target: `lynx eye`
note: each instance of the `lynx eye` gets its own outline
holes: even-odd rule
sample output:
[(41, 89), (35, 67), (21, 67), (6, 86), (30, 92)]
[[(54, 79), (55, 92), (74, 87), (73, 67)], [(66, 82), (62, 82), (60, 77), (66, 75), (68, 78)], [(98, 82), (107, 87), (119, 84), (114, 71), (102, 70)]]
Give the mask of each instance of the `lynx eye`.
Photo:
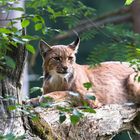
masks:
[(53, 57), (54, 60), (59, 61), (62, 59), (59, 57)]
[(72, 58), (74, 57), (70, 56), (69, 55), (68, 60), (72, 61), (74, 59)]

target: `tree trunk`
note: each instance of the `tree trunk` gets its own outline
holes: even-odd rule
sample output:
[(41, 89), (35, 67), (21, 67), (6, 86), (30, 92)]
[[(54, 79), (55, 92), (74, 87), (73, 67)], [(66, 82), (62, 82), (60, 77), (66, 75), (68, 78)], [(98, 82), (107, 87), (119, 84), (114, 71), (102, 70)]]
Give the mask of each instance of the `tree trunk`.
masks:
[[(30, 136), (29, 133), (28, 129), (30, 129), (29, 127), (27, 130), (26, 124), (26, 120), (22, 113), (16, 109), (15, 111), (13, 108), (13, 110), (9, 108), (15, 107), (16, 104), (20, 104), (22, 103), (21, 98), (22, 100), (21, 93), (21, 82), (22, 78), (21, 77), (23, 70), (27, 54), (26, 53), (25, 47), (24, 45), (20, 45), (16, 48), (11, 45), (10, 47), (12, 51), (7, 52), (7, 54), (6, 55), (11, 57), (15, 62), (16, 63), (16, 67), (17, 68), (13, 69), (6, 67), (3, 68), (5, 69), (0, 68), (0, 75), (2, 78), (0, 81), (0, 135), (4, 135), (11, 134), (17, 136), (26, 135), (25, 137), (28, 139), (34, 139), (34, 135)], [(6, 12), (6, 11), (3, 6), (0, 10), (0, 27), (6, 27), (6, 25), (9, 21), (9, 19), (20, 17), (21, 17), (23, 13), (19, 11), (15, 11), (13, 10)], [(9, 2), (9, 4), (13, 7), (24, 7), (24, 0), (22, 0), (18, 2), (20, 3), (13, 3)], [(15, 25), (16, 28), (20, 30), (21, 30), (21, 21), (19, 20)]]
[[(23, 65), (23, 63), (25, 59), (25, 50), (23, 46), (20, 46), (19, 49), (15, 49), (13, 54), (13, 51), (10, 55), (14, 57), (16, 52), (16, 56), (15, 58), (17, 66), (15, 70), (5, 69), (6, 72), (2, 72), (4, 76), (3, 80), (0, 81), (0, 96), (2, 97), (1, 100), (1, 106), (0, 110), (1, 114), (1, 124), (0, 122), (1, 133), (5, 134), (9, 133), (13, 133), (16, 135), (24, 134), (22, 121), (20, 117), (17, 116), (21, 116), (19, 112), (14, 111), (10, 111), (8, 110), (9, 106), (15, 106), (15, 103), (21, 103), (20, 96), (20, 90), (21, 86), (20, 83), (20, 79), (24, 63)], [(10, 98), (11, 95), (11, 100)]]

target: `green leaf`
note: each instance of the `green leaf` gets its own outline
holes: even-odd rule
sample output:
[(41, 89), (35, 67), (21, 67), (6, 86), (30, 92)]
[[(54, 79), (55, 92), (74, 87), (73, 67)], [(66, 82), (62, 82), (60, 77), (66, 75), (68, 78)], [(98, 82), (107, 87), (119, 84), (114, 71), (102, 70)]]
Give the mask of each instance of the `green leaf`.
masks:
[(55, 11), (49, 6), (48, 5), (47, 10), (48, 12), (52, 14), (55, 14)]
[(37, 31), (41, 29), (42, 29), (42, 23), (38, 23), (36, 24), (35, 25), (35, 30)]
[(73, 113), (72, 111), (73, 115), (79, 116), (77, 117), (82, 117), (84, 115), (76, 109), (73, 109)]
[(70, 112), (72, 110), (69, 108), (58, 106), (57, 106), (57, 108), (59, 111), (66, 112)]
[(25, 44), (25, 43), (21, 38), (15, 37), (14, 36), (12, 37), (13, 41), (17, 42), (15, 43)]
[(93, 108), (87, 107), (84, 109), (83, 108), (83, 112), (96, 113), (96, 112)]
[(41, 19), (37, 16), (36, 16), (31, 19), (35, 22), (41, 21), (39, 20)]
[(24, 8), (20, 7), (9, 7), (8, 10), (12, 10), (19, 11), (24, 11)]
[(5, 61), (6, 65), (13, 69), (15, 69), (16, 65), (14, 60), (10, 57), (9, 56), (5, 56)]
[(72, 124), (75, 125), (80, 121), (80, 117), (76, 115), (71, 115), (70, 118)]
[(71, 116), (70, 117), (71, 123), (75, 125), (76, 124), (79, 122), (80, 118), (82, 118), (83, 114), (84, 113), (82, 113), (76, 109), (74, 108)]
[(135, 0), (126, 0), (125, 5), (129, 5)]
[(23, 28), (26, 28), (30, 23), (30, 21), (26, 19), (24, 20), (23, 20), (21, 24)]
[(96, 98), (96, 97), (91, 95), (86, 95), (85, 97), (87, 98), (85, 99), (94, 100), (95, 102)]
[(35, 115), (31, 117), (32, 121), (36, 122), (37, 121), (39, 120), (39, 116)]
[(8, 110), (11, 111), (15, 110), (16, 108), (16, 106), (14, 105), (10, 105), (9, 107), (8, 105)]
[(44, 35), (47, 34), (47, 30), (48, 32), (47, 27), (44, 27), (42, 30), (42, 32)]
[(48, 96), (44, 97), (47, 102), (53, 102), (55, 100), (51, 97)]
[(34, 87), (30, 89), (30, 93), (33, 93), (38, 91), (42, 91), (42, 88), (38, 87)]
[(52, 107), (52, 104), (47, 102), (41, 102), (39, 105), (39, 106), (44, 108), (48, 108)]
[(140, 82), (140, 76), (138, 76), (138, 82)]
[(92, 87), (92, 83), (88, 82), (87, 82), (82, 85), (88, 90)]
[(15, 47), (19, 46), (17, 44), (17, 42), (11, 41), (10, 41), (10, 44), (14, 46)]
[(0, 28), (0, 33), (3, 33), (8, 34), (12, 32), (11, 30), (4, 28)]
[(35, 54), (35, 50), (33, 46), (29, 44), (26, 44), (26, 48), (30, 53)]
[(45, 22), (43, 18), (39, 15), (36, 15), (32, 18), (33, 22), (37, 23), (38, 22), (42, 22), (40, 23), (45, 24)]
[(21, 39), (25, 39), (29, 41), (34, 40), (36, 40), (40, 38), (37, 36), (26, 35), (21, 37), (23, 38)]
[(60, 115), (59, 118), (59, 122), (62, 123), (66, 120), (66, 115), (62, 112), (60, 112), (59, 115)]

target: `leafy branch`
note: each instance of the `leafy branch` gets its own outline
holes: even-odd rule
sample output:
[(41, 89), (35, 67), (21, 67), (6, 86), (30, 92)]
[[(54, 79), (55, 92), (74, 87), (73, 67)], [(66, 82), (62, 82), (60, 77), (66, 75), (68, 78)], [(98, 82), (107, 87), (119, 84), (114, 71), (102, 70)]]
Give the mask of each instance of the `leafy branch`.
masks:
[(80, 22), (81, 23), (77, 25), (77, 26), (70, 30), (65, 32), (66, 33), (58, 35), (53, 39), (56, 40), (60, 40), (65, 39), (69, 37), (74, 35), (73, 30), (80, 34), (81, 33), (87, 30), (89, 31), (91, 29), (97, 29), (103, 26), (103, 25), (112, 24), (116, 24), (120, 23), (129, 22), (132, 20), (131, 9), (131, 7), (125, 7), (123, 8), (122, 8), (116, 11), (106, 14), (103, 15), (99, 17), (91, 19), (87, 18), (87, 20), (84, 20)]

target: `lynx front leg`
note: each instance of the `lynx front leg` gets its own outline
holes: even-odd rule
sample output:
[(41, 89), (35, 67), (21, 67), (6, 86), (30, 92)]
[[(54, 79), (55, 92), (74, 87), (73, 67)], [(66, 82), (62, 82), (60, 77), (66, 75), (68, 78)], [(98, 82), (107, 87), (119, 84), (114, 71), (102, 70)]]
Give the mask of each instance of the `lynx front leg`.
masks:
[(51, 92), (47, 94), (42, 95), (39, 100), (40, 104), (42, 102), (46, 102), (47, 101), (47, 97), (54, 99), (53, 100), (58, 102), (59, 101), (66, 101), (64, 100), (68, 99), (68, 93), (70, 92), (66, 91), (53, 91), (55, 92)]
[(38, 97), (29, 99), (29, 100), (23, 102), (23, 104), (29, 104), (34, 106), (35, 107), (40, 105), (40, 103), (48, 102), (48, 98), (52, 98), (52, 103), (54, 101), (55, 102), (66, 101), (64, 100), (68, 99), (68, 91), (54, 91), (56, 92), (52, 92)]
[(54, 102), (66, 102), (70, 104), (70, 105), (74, 107), (80, 106), (84, 105), (81, 103), (83, 102), (83, 98), (80, 97), (82, 96), (78, 93), (71, 91), (54, 91), (56, 92), (52, 92), (48, 94), (42, 95), (39, 100), (40, 103), (45, 102), (47, 102), (47, 98), (49, 97), (53, 99)]
[[(88, 92), (88, 91), (84, 89), (85, 90), (77, 89), (77, 91), (79, 94), (80, 98), (82, 102), (86, 102), (91, 108), (100, 108), (102, 106), (104, 105), (98, 100), (98, 99), (95, 94), (96, 93), (94, 93), (91, 91)], [(94, 97), (95, 99), (96, 100), (93, 99)]]
[[(25, 104), (30, 104), (34, 106), (34, 107), (38, 106), (42, 103), (46, 103), (50, 101), (49, 99), (51, 98), (52, 99), (51, 102), (58, 102), (56, 103), (60, 102), (61, 105), (61, 102), (66, 102), (70, 104), (72, 106), (83, 106), (85, 101), (86, 102), (87, 102), (88, 105), (93, 108), (98, 108), (102, 106), (103, 105), (99, 102), (98, 102), (97, 98), (94, 102), (94, 100), (89, 100), (91, 99), (86, 98), (86, 94), (83, 95), (83, 94), (75, 92), (69, 91), (54, 91), (56, 92), (51, 92), (47, 94), (45, 94), (39, 97), (33, 98), (29, 100), (26, 101)], [(87, 95), (89, 95), (88, 92)], [(92, 95), (94, 96), (93, 93)], [(91, 93), (90, 94), (91, 96)]]

